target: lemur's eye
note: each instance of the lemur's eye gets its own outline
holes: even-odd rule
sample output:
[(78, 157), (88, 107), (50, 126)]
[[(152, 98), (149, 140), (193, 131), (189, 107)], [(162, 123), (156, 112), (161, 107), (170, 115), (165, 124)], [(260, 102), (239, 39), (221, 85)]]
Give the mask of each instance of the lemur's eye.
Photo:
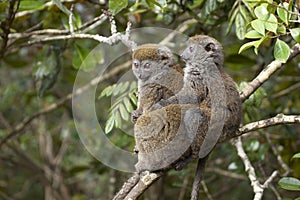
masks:
[(147, 63), (143, 66), (147, 69), (150, 68), (150, 64), (148, 63)]
[(136, 69), (139, 65), (138, 62), (134, 62), (133, 64)]
[(190, 46), (189, 48), (190, 52), (193, 52), (194, 49), (193, 46)]

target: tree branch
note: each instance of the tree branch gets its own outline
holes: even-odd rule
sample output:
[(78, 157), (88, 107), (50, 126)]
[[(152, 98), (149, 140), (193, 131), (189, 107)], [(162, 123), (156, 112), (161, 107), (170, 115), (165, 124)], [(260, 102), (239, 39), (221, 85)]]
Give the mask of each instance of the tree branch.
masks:
[[(242, 101), (244, 101), (260, 87), (263, 83), (269, 79), (271, 75), (272, 75), (282, 67), (284, 65), (280, 61), (274, 60), (262, 70), (258, 76), (252, 80), (249, 84), (240, 94)], [(300, 54), (300, 44), (297, 44), (291, 48), (289, 60), (293, 59), (295, 57)]]
[[(5, 21), (1, 22), (0, 27), (2, 29), (3, 33), (1, 34), (2, 40), (0, 51), (0, 58), (4, 57), (5, 51), (6, 53), (6, 48), (8, 43), (11, 27), (20, 4), (20, 0), (11, 0), (9, 4), (8, 14)], [(15, 9), (15, 4), (17, 5)]]
[(249, 132), (268, 127), (283, 124), (287, 124), (300, 123), (300, 115), (289, 115), (279, 114), (274, 117), (268, 119), (262, 120), (255, 122), (253, 122), (243, 126), (243, 127), (239, 129), (239, 131), (238, 135), (241, 135), (246, 133)]
[(245, 168), (245, 170), (248, 174), (249, 179), (253, 188), (254, 194), (255, 192), (254, 200), (259, 200), (261, 199), (265, 188), (269, 187), (268, 186), (274, 178), (278, 175), (278, 171), (277, 170), (273, 172), (269, 178), (263, 183), (265, 184), (260, 184), (256, 175), (255, 172), (254, 168), (251, 163), (248, 157), (243, 148), (242, 144), (241, 137), (239, 137), (234, 140), (234, 144), (237, 150), (237, 152), (244, 164)]

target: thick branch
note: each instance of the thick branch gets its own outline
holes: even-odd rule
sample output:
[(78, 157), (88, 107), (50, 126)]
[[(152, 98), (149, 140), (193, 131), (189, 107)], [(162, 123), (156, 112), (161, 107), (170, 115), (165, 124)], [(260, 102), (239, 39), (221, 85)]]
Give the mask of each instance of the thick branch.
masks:
[(154, 173), (146, 171), (145, 171), (140, 174), (140, 179), (139, 181), (134, 187), (128, 194), (124, 199), (125, 200), (135, 200), (156, 181), (165, 173), (161, 172)]
[(283, 124), (287, 124), (300, 123), (300, 115), (289, 115), (279, 114), (274, 117), (268, 119), (262, 120), (255, 122), (253, 122), (243, 126), (243, 127), (239, 129), (239, 134), (237, 135), (242, 135), (242, 134), (260, 129), (265, 128), (272, 126)]

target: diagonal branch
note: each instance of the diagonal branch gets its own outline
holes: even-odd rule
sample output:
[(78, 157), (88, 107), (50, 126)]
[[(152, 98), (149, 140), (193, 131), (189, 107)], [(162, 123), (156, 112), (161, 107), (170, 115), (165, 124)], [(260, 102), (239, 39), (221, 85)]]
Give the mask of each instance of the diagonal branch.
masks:
[[(252, 94), (265, 82), (269, 79), (271, 75), (272, 75), (282, 67), (283, 65), (284, 64), (277, 60), (274, 60), (262, 70), (258, 76), (252, 80), (249, 84), (240, 94), (242, 101), (244, 101)], [(295, 57), (300, 54), (300, 44), (296, 44), (291, 48), (289, 60), (293, 59)]]
[(248, 174), (249, 179), (253, 188), (254, 194), (255, 192), (254, 200), (261, 200), (263, 195), (264, 189), (268, 187), (268, 186), (272, 181), (278, 174), (278, 171), (276, 170), (272, 173), (270, 177), (263, 183), (265, 184), (260, 184), (256, 175), (255, 170), (250, 161), (248, 157), (243, 148), (242, 144), (241, 137), (239, 137), (235, 139), (234, 144), (237, 150), (238, 154), (243, 162), (245, 167), (245, 170)]

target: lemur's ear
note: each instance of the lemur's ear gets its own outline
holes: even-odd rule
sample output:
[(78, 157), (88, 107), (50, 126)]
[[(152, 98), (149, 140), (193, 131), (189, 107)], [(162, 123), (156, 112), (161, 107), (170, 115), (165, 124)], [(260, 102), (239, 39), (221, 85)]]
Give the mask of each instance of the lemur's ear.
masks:
[(164, 46), (160, 47), (157, 50), (157, 52), (161, 60), (168, 60), (169, 62), (169, 64), (173, 64), (174, 62), (173, 54), (170, 49), (169, 49), (166, 47), (162, 47)]

